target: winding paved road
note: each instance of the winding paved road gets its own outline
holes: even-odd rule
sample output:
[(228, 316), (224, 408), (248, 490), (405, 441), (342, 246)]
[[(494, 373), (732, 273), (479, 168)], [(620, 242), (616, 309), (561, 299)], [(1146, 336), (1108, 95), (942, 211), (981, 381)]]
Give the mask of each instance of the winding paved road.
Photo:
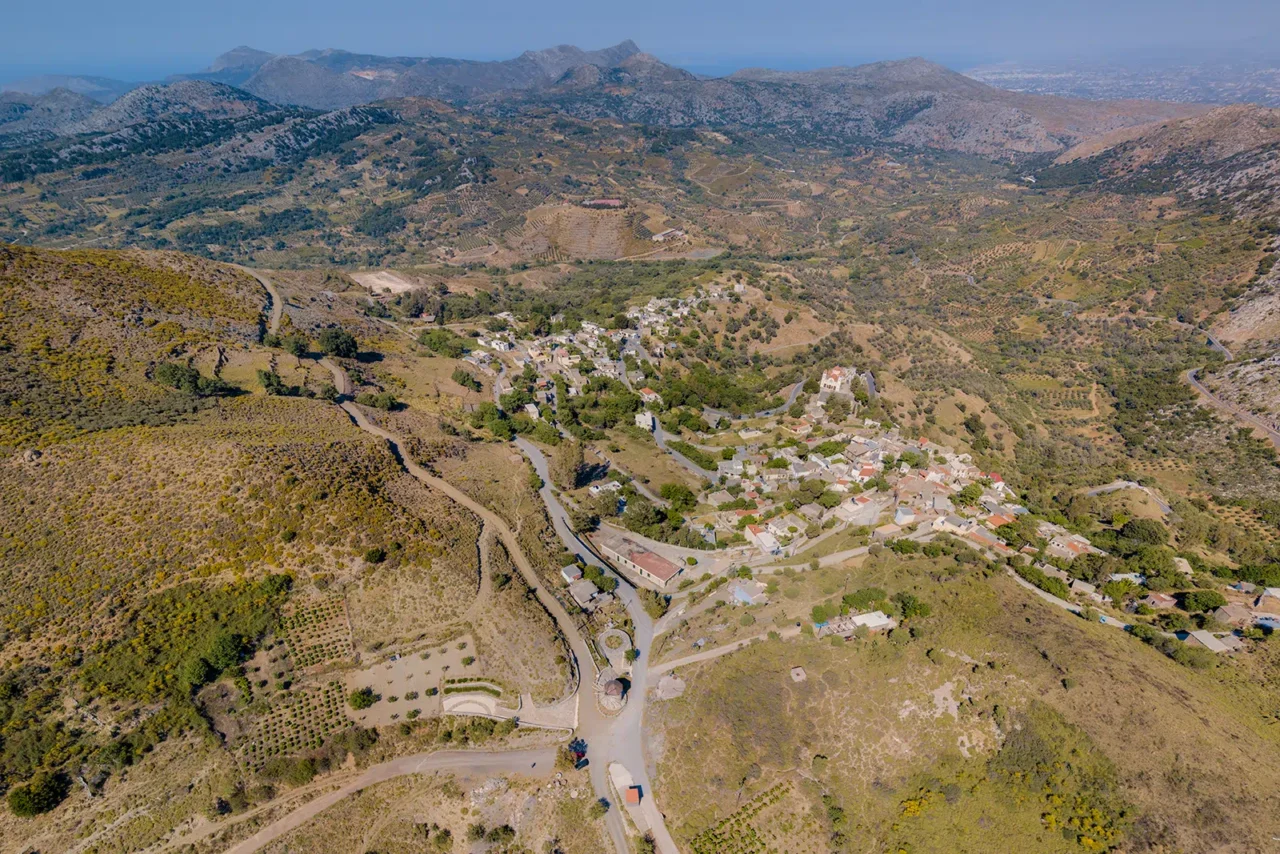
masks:
[(709, 480), (716, 475), (716, 471), (708, 471), (695, 464), (682, 454), (667, 445), (665, 434), (660, 422), (655, 418), (653, 436), (658, 447), (661, 450), (701, 480)]
[[(1182, 377), (1201, 397), (1210, 407), (1218, 410), (1230, 418), (1243, 422), (1248, 426), (1258, 429), (1276, 448), (1280, 449), (1280, 430), (1275, 423), (1270, 422), (1250, 411), (1218, 396), (1208, 389), (1199, 379), (1199, 372), (1204, 368), (1195, 368), (1185, 372)], [(1228, 363), (1234, 360), (1234, 354), (1209, 331), (1175, 319), (1164, 318), (1170, 323), (1180, 328), (1204, 335), (1206, 344), (1212, 349), (1220, 353)], [(1117, 321), (1123, 318), (1102, 317), (1092, 319)]]
[(1233, 418), (1259, 430), (1275, 447), (1280, 448), (1280, 431), (1276, 425), (1249, 411), (1214, 394), (1198, 379), (1200, 368), (1187, 371), (1184, 376), (1186, 380), (1210, 406)]
[[(597, 796), (611, 800), (607, 768), (616, 761), (626, 767), (648, 800), (654, 797), (643, 748), (643, 720), (650, 673), (659, 674), (681, 664), (717, 657), (741, 647), (741, 643), (707, 651), (651, 669), (647, 662), (654, 640), (654, 623), (644, 609), (638, 592), (624, 577), (614, 593), (627, 609), (634, 626), (633, 642), (640, 655), (631, 670), (627, 704), (618, 716), (605, 717), (589, 695), (590, 685), (583, 685), (583, 665), (595, 666), (588, 643), (557, 598), (545, 588), (506, 521), (446, 481), (430, 473), (406, 455), (403, 438), (374, 423), (350, 398), (355, 389), (343, 367), (326, 357), (319, 362), (332, 374), (339, 405), (357, 427), (382, 439), (406, 471), (417, 480), (444, 493), (494, 527), (531, 590), (561, 628), (572, 650), (578, 681), (578, 734), (588, 743), (590, 777)], [(362, 788), (399, 776), (441, 770), (522, 773), (542, 765), (544, 773), (551, 773), (556, 751), (548, 750), (481, 753), (448, 751), (405, 757), (372, 767), (351, 782), (291, 812), (231, 849), (229, 854), (252, 854), (263, 846), (301, 826), (332, 805)], [(552, 490), (546, 459), (535, 444), (519, 436), (515, 442), (544, 481), (540, 493), (556, 532), (564, 545), (589, 565), (611, 571), (573, 531), (567, 513)], [(606, 823), (616, 854), (630, 852), (620, 803), (606, 813)], [(262, 284), (271, 297), (269, 331), (277, 333), (283, 318), (284, 299), (271, 281), (255, 271), (245, 270)], [(656, 847), (660, 854), (680, 854), (657, 809), (648, 811)], [(709, 474), (666, 447), (660, 426), (655, 436), (660, 447), (702, 478)], [(792, 388), (786, 407), (795, 400), (803, 386), (798, 383)]]
[[(339, 396), (338, 404), (357, 427), (384, 440), (406, 471), (422, 483), (439, 490), (493, 526), (528, 585), (559, 626), (570, 644), (578, 681), (578, 732), (589, 744), (591, 780), (598, 797), (612, 799), (608, 786), (606, 768), (611, 761), (624, 762), (648, 797), (652, 792), (643, 758), (641, 725), (646, 689), (643, 666), (637, 666), (632, 676), (631, 701), (619, 717), (605, 718), (590, 695), (590, 685), (583, 686), (583, 665), (595, 665), (586, 641), (558, 599), (545, 588), (506, 521), (446, 481), (425, 470), (404, 452), (402, 438), (375, 423), (349, 398), (354, 389), (343, 367), (328, 358), (319, 361), (331, 374)], [(555, 750), (538, 751), (508, 751), (486, 754), (465, 752), (425, 754), (402, 758), (370, 769), (353, 782), (295, 810), (230, 850), (230, 854), (250, 854), (269, 842), (305, 824), (328, 807), (361, 788), (399, 776), (439, 770), (524, 771), (541, 762), (548, 773), (554, 765)], [(652, 624), (633, 589), (622, 583), (616, 592), (632, 613), (636, 645), (646, 654), (652, 642)], [(567, 526), (567, 515), (546, 485), (542, 494), (557, 530), (566, 545), (598, 566), (599, 562)], [(606, 822), (616, 854), (626, 854), (630, 851), (619, 803), (606, 813)], [(665, 827), (659, 823), (653, 830), (661, 854), (679, 854)], [(546, 482), (546, 463), (534, 445), (528, 445), (526, 451), (541, 469)], [(257, 275), (272, 296), (273, 306), (283, 304), (276, 289)], [(583, 703), (584, 686), (589, 695)]]
[[(560, 626), (572, 647), (579, 676), (578, 735), (588, 743), (592, 784), (598, 797), (612, 800), (607, 781), (607, 766), (615, 760), (625, 765), (648, 798), (653, 794), (644, 759), (642, 743), (642, 720), (647, 690), (643, 660), (652, 645), (653, 627), (640, 602), (637, 592), (623, 580), (614, 593), (627, 607), (635, 628), (634, 644), (642, 653), (632, 672), (627, 707), (616, 717), (603, 716), (590, 694), (591, 686), (583, 684), (583, 666), (590, 665), (594, 670), (594, 660), (584, 638), (558, 600), (546, 590), (505, 521), (444, 480), (423, 469), (404, 454), (401, 438), (371, 422), (361, 409), (347, 399), (338, 403), (358, 427), (385, 440), (406, 470), (418, 480), (441, 491), (483, 519), (497, 531), (527, 583)], [(544, 481), (541, 494), (558, 535), (567, 547), (591, 564), (603, 567), (602, 563), (573, 533), (565, 511), (551, 491), (545, 458), (534, 444), (522, 440), (516, 444), (528, 456)], [(606, 825), (618, 854), (629, 851), (619, 803), (606, 814)], [(665, 826), (658, 822), (652, 829), (660, 854), (679, 854)], [(350, 383), (341, 367), (330, 360), (323, 360), (334, 376), (334, 383), (344, 395), (349, 394)]]
[[(619, 762), (626, 767), (646, 798), (653, 798), (653, 793), (643, 749), (643, 717), (647, 694), (647, 660), (653, 645), (654, 623), (644, 609), (637, 592), (625, 578), (621, 578), (615, 594), (626, 607), (633, 623), (634, 631), (633, 644), (640, 656), (632, 667), (627, 704), (621, 714), (613, 718), (583, 714), (578, 734), (588, 742), (592, 782), (598, 796), (608, 797), (607, 769), (610, 763)], [(566, 511), (552, 491), (545, 457), (538, 447), (521, 436), (514, 441), (529, 459), (544, 482), (540, 493), (556, 531), (567, 548), (589, 565), (598, 567), (617, 577), (573, 531)], [(607, 824), (619, 852), (629, 851), (619, 804), (606, 815)], [(651, 821), (651, 829), (660, 854), (678, 854), (678, 850), (663, 821)]]
[[(1016, 583), (1050, 604), (1079, 616), (1082, 611), (1082, 607), (1055, 596), (1035, 586), (1019, 576), (1011, 569), (1006, 569), (1007, 573)], [(1098, 622), (1104, 625), (1125, 630), (1129, 629), (1129, 624), (1105, 614), (1099, 614)]]
[[(1198, 375), (1202, 368), (1196, 368), (1186, 372), (1183, 377), (1209, 405), (1230, 417), (1260, 430), (1263, 436), (1269, 440), (1276, 448), (1280, 449), (1280, 429), (1277, 425), (1238, 405), (1224, 399), (1210, 391), (1200, 380)], [(1206, 335), (1208, 346), (1222, 354), (1227, 362), (1233, 361), (1234, 354), (1208, 331), (1196, 329)], [(1175, 323), (1186, 328), (1193, 328), (1188, 325), (1175, 321)]]

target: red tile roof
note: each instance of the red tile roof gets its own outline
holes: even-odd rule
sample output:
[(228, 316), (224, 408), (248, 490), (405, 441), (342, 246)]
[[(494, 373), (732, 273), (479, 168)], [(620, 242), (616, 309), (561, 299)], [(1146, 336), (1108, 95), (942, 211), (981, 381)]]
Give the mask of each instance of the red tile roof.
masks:
[(646, 551), (631, 552), (630, 558), (634, 563), (646, 572), (664, 582), (677, 575), (681, 569), (670, 561), (652, 552)]

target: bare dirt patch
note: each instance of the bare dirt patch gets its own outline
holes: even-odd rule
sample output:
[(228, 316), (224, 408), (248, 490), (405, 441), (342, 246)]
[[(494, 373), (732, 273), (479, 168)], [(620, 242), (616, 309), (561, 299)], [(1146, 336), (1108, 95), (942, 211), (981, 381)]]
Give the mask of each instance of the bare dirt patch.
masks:
[(398, 272), (385, 270), (381, 271), (367, 272), (349, 274), (351, 278), (374, 293), (379, 294), (387, 292), (394, 294), (405, 293), (423, 285), (422, 283)]

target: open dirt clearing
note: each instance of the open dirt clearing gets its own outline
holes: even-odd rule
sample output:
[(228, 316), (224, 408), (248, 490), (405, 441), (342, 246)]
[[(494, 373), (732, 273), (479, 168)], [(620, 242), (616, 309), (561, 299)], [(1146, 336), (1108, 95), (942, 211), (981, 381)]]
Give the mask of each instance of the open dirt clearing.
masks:
[(401, 294), (419, 286), (409, 279), (398, 273), (390, 271), (377, 271), (373, 272), (355, 273), (349, 274), (351, 278), (374, 293), (382, 293), (389, 290), (392, 294)]

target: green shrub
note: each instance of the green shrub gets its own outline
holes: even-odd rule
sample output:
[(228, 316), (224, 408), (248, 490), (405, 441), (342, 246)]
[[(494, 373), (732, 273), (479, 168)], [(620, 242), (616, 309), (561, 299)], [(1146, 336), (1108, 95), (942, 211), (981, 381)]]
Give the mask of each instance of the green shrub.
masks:
[(1048, 576), (1037, 567), (1020, 565), (1014, 568), (1018, 575), (1038, 588), (1055, 596), (1062, 599), (1068, 599), (1070, 594), (1069, 587), (1060, 579)]
[(718, 461), (708, 454), (688, 443), (681, 441), (666, 441), (668, 448), (680, 454), (699, 467), (708, 471), (716, 471)]
[(297, 759), (282, 757), (276, 757), (267, 761), (260, 772), (263, 777), (269, 780), (283, 782), (295, 787), (304, 785), (313, 779), (317, 771), (315, 761), (310, 758)]
[(453, 358), (459, 358), (467, 352), (466, 340), (447, 329), (437, 328), (423, 332), (419, 337), (419, 343), (438, 355)]
[(367, 709), (374, 705), (380, 698), (370, 687), (365, 687), (352, 692), (348, 698), (349, 705), (354, 709), (359, 710)]
[(305, 387), (287, 385), (276, 372), (260, 369), (257, 372), (257, 378), (260, 384), (268, 395), (287, 397), (307, 397), (312, 395)]
[(911, 619), (917, 617), (928, 617), (931, 613), (931, 608), (928, 604), (921, 601), (911, 593), (899, 592), (893, 596), (891, 601), (898, 605), (904, 619)]
[(152, 375), (154, 380), (163, 385), (171, 387), (190, 395), (200, 397), (209, 397), (233, 394), (240, 391), (237, 387), (217, 378), (205, 378), (195, 368), (175, 363), (165, 362), (156, 366)]
[(298, 358), (306, 356), (308, 349), (309, 342), (305, 335), (298, 333), (294, 333), (279, 339), (279, 343), (281, 349), (290, 354)]
[(196, 656), (186, 662), (182, 668), (181, 677), (186, 684), (195, 689), (209, 683), (217, 676), (217, 672), (203, 656)]
[(356, 339), (351, 334), (336, 328), (331, 328), (323, 331), (318, 338), (318, 343), (322, 352), (328, 355), (343, 358), (355, 358), (358, 353), (358, 345)]
[(842, 596), (842, 603), (851, 609), (858, 610), (863, 610), (878, 602), (882, 602), (888, 599), (887, 591), (874, 587), (866, 587)]
[(479, 380), (473, 375), (465, 369), (458, 367), (453, 371), (452, 376), (453, 381), (459, 385), (472, 391), (477, 392), (481, 390), (482, 386)]
[(1183, 607), (1189, 612), (1202, 612), (1211, 611), (1226, 605), (1228, 600), (1220, 593), (1213, 590), (1195, 590), (1185, 594), (1183, 598)]
[(39, 774), (25, 785), (14, 787), (8, 792), (7, 799), (10, 810), (18, 817), (30, 817), (51, 811), (65, 799), (70, 789), (70, 779), (64, 774)]
[(393, 393), (384, 391), (376, 393), (368, 392), (359, 394), (356, 398), (356, 402), (361, 405), (379, 409), (386, 411), (393, 411), (399, 408), (399, 401)]
[(652, 619), (658, 619), (666, 613), (669, 607), (670, 597), (647, 589), (640, 589), (639, 594), (643, 608)]
[(494, 844), (507, 844), (513, 841), (516, 837), (516, 831), (509, 825), (504, 824), (500, 826), (490, 829), (485, 836), (485, 841)]
[(1167, 529), (1158, 521), (1151, 519), (1132, 519), (1124, 523), (1120, 530), (1120, 536), (1144, 545), (1163, 545), (1168, 542), (1169, 534)]

